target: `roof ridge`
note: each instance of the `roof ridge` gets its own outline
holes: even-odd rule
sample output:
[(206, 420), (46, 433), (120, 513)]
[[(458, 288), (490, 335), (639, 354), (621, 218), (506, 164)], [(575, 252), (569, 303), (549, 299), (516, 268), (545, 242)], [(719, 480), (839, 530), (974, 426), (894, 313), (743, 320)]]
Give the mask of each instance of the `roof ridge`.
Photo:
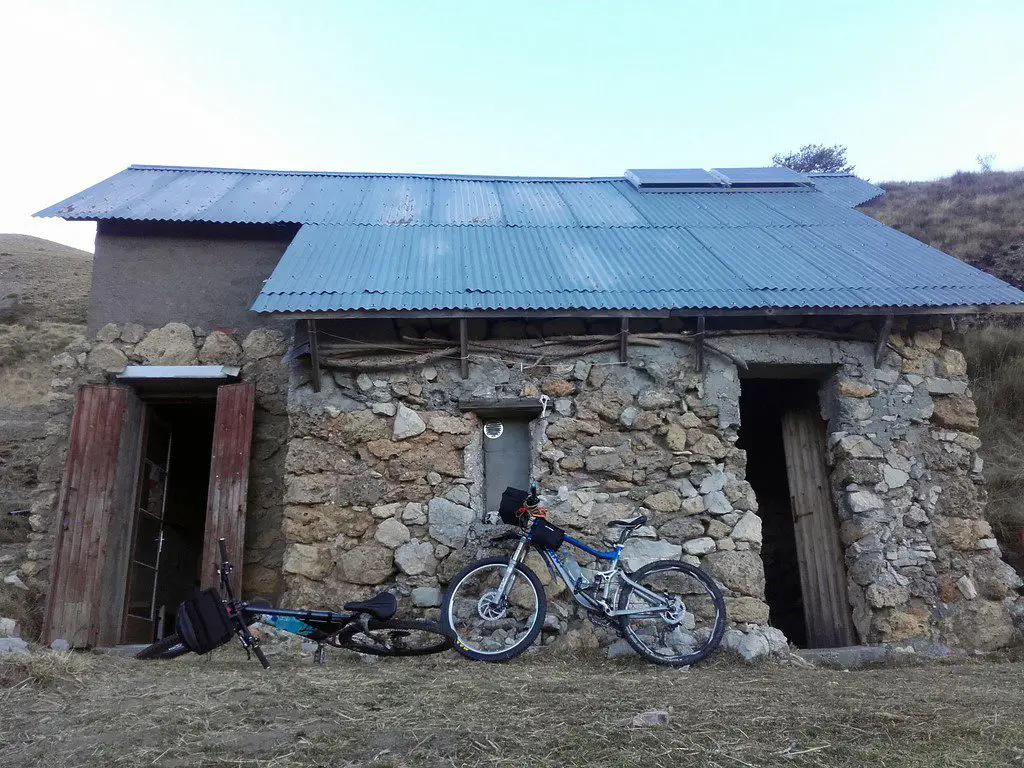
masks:
[(558, 176), (532, 176), (464, 174), (345, 171), (326, 171), (263, 169), (165, 165), (132, 164), (125, 170), (182, 171), (205, 173), (230, 173), (260, 175), (297, 176), (357, 177), (443, 179), (477, 181), (503, 181), (596, 182), (627, 181), (624, 176), (596, 176), (592, 177)]

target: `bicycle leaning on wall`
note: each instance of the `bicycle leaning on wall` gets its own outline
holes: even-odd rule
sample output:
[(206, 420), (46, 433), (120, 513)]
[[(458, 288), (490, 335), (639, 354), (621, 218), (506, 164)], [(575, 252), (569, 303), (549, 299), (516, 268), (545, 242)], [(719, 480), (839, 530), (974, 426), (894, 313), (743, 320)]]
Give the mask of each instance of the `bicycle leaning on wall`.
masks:
[[(538, 576), (524, 562), (529, 546), (536, 547), (552, 575), (563, 581), (577, 604), (617, 629), (635, 651), (654, 663), (677, 666), (694, 664), (709, 655), (719, 644), (724, 630), (725, 610), (723, 598), (713, 579), (697, 567), (681, 561), (663, 560), (652, 562), (631, 573), (620, 565), (620, 554), (627, 539), (648, 522), (645, 516), (610, 521), (608, 527), (619, 530), (618, 542), (611, 551), (598, 551), (571, 537), (547, 520), (534, 484), (528, 492), (508, 487), (504, 493), (498, 514), (503, 522), (518, 526), (522, 531), (504, 533), (492, 541), (519, 539), (511, 557), (492, 557), (474, 561), (459, 572), (453, 579), (441, 605), (441, 623), (454, 634), (456, 650), (469, 658), (494, 662), (508, 660), (526, 651), (539, 635), (545, 619), (547, 599)], [(574, 547), (608, 565), (605, 570), (582, 568), (564, 545)]]

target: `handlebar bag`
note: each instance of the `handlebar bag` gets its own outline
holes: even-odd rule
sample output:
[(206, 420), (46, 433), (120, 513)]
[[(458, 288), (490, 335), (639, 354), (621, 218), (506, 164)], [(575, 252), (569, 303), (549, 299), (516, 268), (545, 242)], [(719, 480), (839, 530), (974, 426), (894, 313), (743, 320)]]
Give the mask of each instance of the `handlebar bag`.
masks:
[(529, 492), (512, 487), (507, 487), (503, 493), (499, 507), (499, 518), (506, 524), (524, 527), (524, 519), (519, 513), (520, 508), (524, 505), (525, 501), (529, 496)]
[(208, 589), (184, 601), (179, 606), (176, 619), (176, 630), (185, 646), (191, 651), (201, 655), (229, 642), (234, 633), (228, 612), (216, 589)]

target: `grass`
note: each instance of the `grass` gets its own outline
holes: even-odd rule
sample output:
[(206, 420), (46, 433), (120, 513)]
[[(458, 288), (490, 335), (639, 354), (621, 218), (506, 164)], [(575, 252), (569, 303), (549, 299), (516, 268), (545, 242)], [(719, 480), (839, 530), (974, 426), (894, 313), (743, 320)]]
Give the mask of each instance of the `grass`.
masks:
[(40, 321), (23, 324), (0, 325), (0, 408), (19, 408), (41, 405), (44, 401), (52, 380), (51, 361), (54, 355), (66, 348), (68, 344), (82, 336), (85, 327), (79, 325), (63, 323)]
[[(325, 668), (280, 656), (266, 673), (233, 648), (204, 659), (194, 657), (168, 662), (139, 662), (122, 658), (85, 656), (81, 665), (43, 653), (36, 660), (0, 659), (0, 766), (113, 766), (117, 765), (378, 766), (624, 766), (1006, 766), (1024, 761), (1024, 664), (983, 662), (850, 671), (741, 664), (721, 655), (690, 671), (658, 668), (629, 657), (611, 662), (587, 655), (570, 659), (542, 652), (504, 665), (486, 665), (457, 659), (387, 660), (374, 664), (332, 653)], [(670, 723), (665, 727), (639, 728), (630, 725), (635, 714), (652, 709), (670, 710)]]

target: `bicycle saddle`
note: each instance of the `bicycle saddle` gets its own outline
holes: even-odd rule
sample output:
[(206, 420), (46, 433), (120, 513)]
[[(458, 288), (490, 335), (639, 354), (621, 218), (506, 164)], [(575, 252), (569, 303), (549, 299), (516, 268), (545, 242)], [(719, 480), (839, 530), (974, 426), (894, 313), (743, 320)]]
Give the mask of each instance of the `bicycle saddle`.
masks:
[(631, 529), (638, 528), (647, 524), (648, 520), (644, 514), (636, 517), (628, 519), (614, 520), (607, 523), (607, 527), (617, 527)]
[(375, 618), (383, 620), (391, 618), (397, 611), (397, 601), (393, 594), (386, 592), (382, 592), (367, 600), (345, 603), (343, 607), (345, 611), (367, 613)]

